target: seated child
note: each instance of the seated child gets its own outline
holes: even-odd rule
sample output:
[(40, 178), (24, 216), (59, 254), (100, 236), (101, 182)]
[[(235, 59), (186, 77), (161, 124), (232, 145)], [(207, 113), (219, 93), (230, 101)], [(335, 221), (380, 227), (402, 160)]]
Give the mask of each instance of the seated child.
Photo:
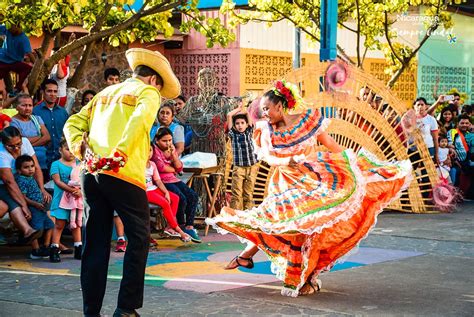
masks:
[(163, 214), (169, 226), (163, 231), (170, 236), (179, 236), (183, 242), (187, 242), (191, 241), (190, 236), (184, 232), (178, 225), (176, 219), (176, 215), (179, 203), (179, 196), (167, 190), (160, 178), (157, 168), (154, 162), (150, 161), (153, 153), (153, 146), (150, 147), (150, 153), (145, 172), (145, 176), (147, 189), (146, 192), (148, 200), (151, 203), (159, 206), (163, 209)]
[[(52, 237), (52, 241), (50, 251), (50, 262), (61, 262), (59, 246), (61, 235), (66, 223), (70, 220), (71, 210), (62, 208), (59, 205), (64, 192), (69, 192), (74, 196), (79, 198), (82, 197), (81, 190), (77, 188), (68, 185), (72, 171), (78, 164), (78, 163), (72, 153), (70, 152), (66, 141), (62, 139), (59, 146), (60, 159), (52, 163), (50, 171), (51, 177), (54, 182), (54, 192), (51, 207), (51, 216), (56, 219)], [(74, 258), (80, 260), (82, 256), (81, 227), (77, 227), (71, 230), (74, 243)]]
[(38, 240), (36, 239), (32, 241), (32, 251), (30, 255), (30, 259), (39, 259), (50, 256), (48, 247), (50, 243), (52, 230), (54, 228), (54, 224), (48, 215), (48, 208), (45, 204), (43, 195), (39, 186), (34, 177), (35, 171), (35, 163), (33, 158), (28, 155), (21, 155), (15, 160), (15, 165), (17, 172), (15, 179), (20, 189), (23, 194), (31, 212), (31, 217), (30, 224), (33, 229), (38, 230), (44, 230), (44, 245), (40, 248)]
[(242, 103), (237, 108), (229, 112), (227, 116), (227, 123), (229, 130), (228, 134), (230, 138), (232, 146), (233, 161), (232, 178), (232, 189), (230, 207), (239, 210), (249, 209), (253, 207), (253, 194), (256, 177), (258, 170), (257, 158), (255, 153), (252, 139), (253, 129), (252, 123), (248, 114), (242, 112)]
[[(82, 227), (83, 207), (83, 200), (82, 196), (77, 196), (70, 192), (64, 191), (59, 204), (60, 208), (71, 209), (69, 222), (71, 230), (78, 227)], [(70, 180), (67, 185), (74, 188), (79, 190), (81, 189), (80, 182), (80, 174), (81, 168), (78, 163), (72, 170), (70, 177)]]
[(193, 225), (198, 199), (198, 195), (175, 175), (183, 170), (183, 165), (179, 158), (174, 146), (171, 130), (165, 127), (160, 127), (157, 132), (154, 140), (155, 144), (153, 152), (152, 160), (157, 166), (161, 179), (168, 191), (172, 192), (179, 196), (179, 202), (177, 214), (177, 219), (179, 226), (184, 227), (183, 231), (191, 237), (191, 241), (197, 243), (201, 243), (202, 241)]

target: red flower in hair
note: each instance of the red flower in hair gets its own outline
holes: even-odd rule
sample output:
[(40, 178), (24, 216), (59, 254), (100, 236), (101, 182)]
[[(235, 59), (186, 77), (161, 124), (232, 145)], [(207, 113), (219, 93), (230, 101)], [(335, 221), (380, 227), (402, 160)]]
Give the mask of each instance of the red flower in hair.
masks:
[(275, 84), (275, 89), (278, 95), (286, 99), (286, 108), (287, 108), (291, 109), (295, 107), (296, 103), (296, 101), (290, 89), (286, 87), (284, 82), (282, 81), (277, 81)]
[(293, 99), (289, 100), (288, 101), (288, 108), (292, 109), (296, 104), (296, 101)]
[(280, 93), (281, 91), (284, 87), (284, 85), (282, 81), (277, 81), (275, 87)]

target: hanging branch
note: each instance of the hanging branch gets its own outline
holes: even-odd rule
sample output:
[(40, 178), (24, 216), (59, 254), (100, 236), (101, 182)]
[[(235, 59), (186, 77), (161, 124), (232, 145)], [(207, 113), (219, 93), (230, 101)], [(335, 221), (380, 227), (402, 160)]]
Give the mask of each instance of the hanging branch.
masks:
[[(423, 38), (420, 42), (417, 48), (412, 51), (410, 55), (403, 58), (402, 60), (394, 54), (401, 63), (401, 67), (396, 71), (387, 83), (387, 87), (391, 88), (396, 82), (403, 72), (409, 65), (411, 60), (413, 59), (424, 44), (430, 37), (433, 32), (439, 27), (439, 19), (432, 19), (434, 20), (428, 29)], [(441, 4), (441, 0), (439, 0), (435, 16), (438, 16), (442, 2)], [(393, 49), (391, 47), (392, 51), (393, 53)]]
[[(96, 44), (96, 41), (87, 44), (84, 48), (84, 50), (81, 56), (80, 63), (76, 68), (73, 77), (68, 80), (68, 87), (73, 87), (77, 88), (88, 63), (89, 58), (92, 51)], [(105, 21), (108, 14), (112, 7), (110, 3), (105, 6), (103, 13), (96, 21), (94, 25), (91, 29), (90, 33), (98, 32), (102, 27), (102, 26)]]

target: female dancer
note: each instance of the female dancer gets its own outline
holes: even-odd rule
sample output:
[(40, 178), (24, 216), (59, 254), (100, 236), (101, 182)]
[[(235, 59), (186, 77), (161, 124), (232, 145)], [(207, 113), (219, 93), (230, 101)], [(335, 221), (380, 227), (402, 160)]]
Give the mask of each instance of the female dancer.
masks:
[[(389, 202), (397, 197), (408, 185), (412, 167), (409, 161), (391, 163), (378, 161), (374, 156), (362, 149), (357, 155), (351, 150), (344, 150), (324, 131), (330, 122), (315, 109), (307, 109), (295, 86), (279, 80), (273, 89), (264, 94), (261, 103), (266, 121), (257, 122), (254, 138), (258, 158), (275, 167), (268, 186), (268, 195), (259, 206), (243, 211), (224, 207), (219, 215), (206, 221), (224, 233), (231, 232), (248, 242), (248, 247), (230, 262), (226, 268), (231, 270), (240, 266), (253, 268), (252, 256), (260, 249), (265, 252), (272, 262), (272, 270), (284, 283), (281, 295), (294, 296), (311, 294), (320, 289), (319, 273), (331, 269), (335, 262), (354, 248), (376, 223), (376, 217)], [(324, 145), (329, 152), (318, 151), (319, 144)]]

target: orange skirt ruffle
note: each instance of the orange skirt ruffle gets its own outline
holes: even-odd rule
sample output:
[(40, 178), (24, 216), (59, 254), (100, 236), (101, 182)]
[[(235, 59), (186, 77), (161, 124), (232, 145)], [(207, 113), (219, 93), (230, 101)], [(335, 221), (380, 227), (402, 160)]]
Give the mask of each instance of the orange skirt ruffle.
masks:
[(253, 244), (266, 253), (272, 263), (272, 272), (285, 283), (281, 294), (295, 297), (306, 281), (316, 278), (320, 272), (330, 270), (335, 263), (357, 246), (375, 224), (379, 213), (409, 185), (411, 171), (411, 165), (409, 161), (391, 163), (379, 161), (366, 151), (362, 151), (355, 155), (350, 149), (338, 154), (320, 152), (310, 161), (297, 168), (286, 166), (277, 167), (271, 177), (268, 193), (262, 204), (249, 210), (242, 211), (225, 207), (217, 217), (205, 221), (224, 233), (230, 232)]

